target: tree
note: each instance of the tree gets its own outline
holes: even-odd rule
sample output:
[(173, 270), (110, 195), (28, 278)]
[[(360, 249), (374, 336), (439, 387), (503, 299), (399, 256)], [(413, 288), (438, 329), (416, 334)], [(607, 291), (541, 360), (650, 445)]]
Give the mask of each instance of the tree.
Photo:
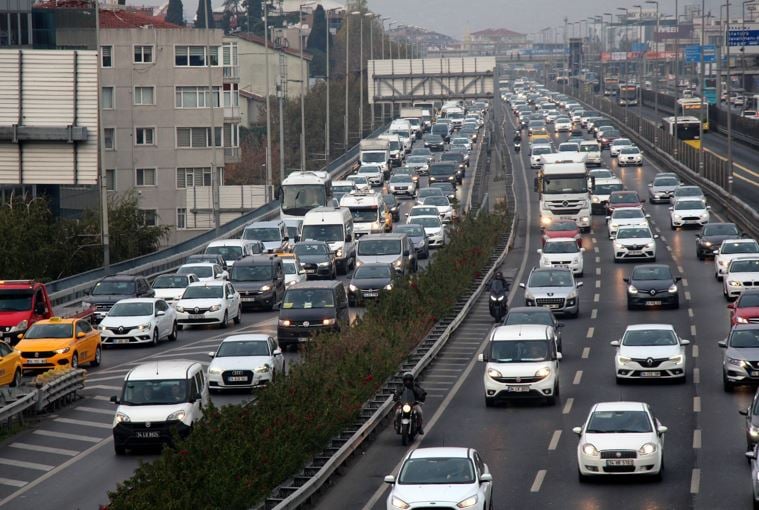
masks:
[[(328, 24), (323, 7), (319, 4), (315, 9), (313, 13), (313, 25), (307, 41), (306, 49), (313, 54), (313, 59), (310, 65), (310, 71), (312, 76), (326, 76), (326, 59), (327, 37)], [(330, 35), (330, 45), (331, 43), (331, 33)]]
[(242, 7), (243, 11), (238, 20), (238, 25), (243, 32), (251, 32), (260, 35), (264, 35), (264, 25), (262, 20), (263, 14), (262, 0), (242, 0)]
[(224, 0), (223, 4), (224, 10), (222, 25), (225, 33), (228, 34), (234, 29), (239, 27), (241, 14), (240, 0)]
[(128, 259), (156, 251), (159, 247), (162, 240), (168, 235), (169, 227), (165, 225), (145, 226), (145, 213), (139, 207), (139, 198), (134, 188), (122, 195), (113, 197), (109, 200), (109, 221), (111, 245), (110, 244), (111, 256), (115, 261)]
[[(194, 27), (197, 28), (215, 28), (211, 0), (199, 0)], [(207, 23), (206, 21), (206, 16), (208, 13), (210, 16)]]
[(182, 0), (169, 0), (169, 5), (165, 17), (165, 21), (181, 26), (185, 26)]

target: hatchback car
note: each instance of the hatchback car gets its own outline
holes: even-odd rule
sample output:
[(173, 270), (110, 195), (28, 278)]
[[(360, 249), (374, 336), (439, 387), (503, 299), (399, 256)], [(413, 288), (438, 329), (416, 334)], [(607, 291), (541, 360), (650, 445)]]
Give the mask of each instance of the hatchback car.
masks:
[(356, 268), (348, 286), (348, 299), (351, 306), (359, 305), (367, 299), (377, 299), (383, 291), (391, 291), (394, 284), (394, 271), (392, 265), (387, 263), (368, 263)]
[(731, 239), (723, 241), (719, 249), (714, 251), (714, 258), (715, 278), (721, 281), (729, 266), (730, 262), (735, 258), (750, 256), (756, 256), (759, 252), (759, 244), (756, 240), (750, 239)]
[(169, 274), (160, 275), (152, 282), (152, 287), (155, 291), (155, 297), (166, 301), (167, 303), (172, 304), (180, 298), (183, 293), (185, 288), (190, 284), (199, 281), (198, 277), (192, 273), (183, 275)]
[(688, 199), (679, 199), (675, 201), (673, 206), (669, 207), (670, 215), (670, 225), (672, 230), (682, 227), (691, 226), (702, 226), (708, 223), (710, 218), (710, 206), (706, 205), (703, 200), (690, 198)]
[(582, 238), (580, 234), (580, 229), (574, 220), (555, 220), (546, 226), (543, 231), (542, 242), (543, 246), (549, 239), (566, 239), (566, 238), (574, 240), (578, 247), (582, 245)]
[(632, 207), (637, 208), (642, 208), (641, 203), (642, 201), (636, 191), (625, 190), (621, 191), (615, 191), (610, 193), (607, 205), (607, 215), (610, 215), (616, 208), (628, 208)]
[(699, 199), (705, 202), (706, 198), (704, 194), (702, 189), (698, 186), (694, 185), (680, 185), (675, 188), (673, 192), (672, 197), (670, 197), (670, 202), (673, 203), (679, 199)]
[(759, 324), (739, 324), (732, 327), (727, 337), (723, 340), (718, 342), (719, 347), (725, 349), (722, 363), (723, 373), (723, 386), (725, 391), (730, 392), (737, 384), (759, 384)]
[(161, 339), (172, 341), (177, 340), (177, 318), (175, 310), (164, 300), (156, 298), (135, 298), (122, 300), (116, 303), (99, 325), (102, 345), (150, 344), (156, 346)]
[(609, 146), (610, 156), (613, 157), (617, 157), (619, 154), (622, 148), (634, 146), (631, 140), (627, 138), (618, 138), (611, 142)]
[(733, 326), (737, 324), (759, 324), (759, 289), (753, 289), (751, 290), (745, 290), (734, 303), (728, 304), (727, 307), (730, 312), (730, 325)]
[(335, 259), (334, 255), (326, 242), (320, 241), (307, 240), (296, 244), (294, 248), (294, 252), (298, 257), (302, 268), (305, 272), (307, 279), (318, 278), (323, 278), (331, 280), (336, 279), (337, 271)]
[(627, 326), (622, 338), (618, 340), (610, 341), (611, 345), (617, 348), (614, 361), (616, 380), (619, 385), (630, 380), (655, 379), (674, 379), (685, 383), (686, 373), (686, 361), (685, 346), (690, 344), (689, 340), (679, 338), (673, 326), (669, 324), (638, 324)]
[(525, 288), (525, 306), (543, 306), (559, 314), (565, 314), (575, 318), (579, 315), (579, 290), (584, 284), (576, 281), (570, 269), (538, 268), (533, 268), (526, 283), (520, 283), (520, 287)]
[(669, 306), (675, 309), (679, 308), (679, 293), (678, 284), (682, 278), (674, 275), (670, 267), (663, 264), (648, 264), (644, 265), (638, 265), (634, 267), (629, 277), (623, 279), (627, 287), (627, 306), (628, 310), (638, 307)]
[(706, 223), (696, 237), (696, 255), (699, 260), (703, 260), (714, 255), (714, 251), (720, 248), (722, 242), (728, 239), (736, 239), (742, 236), (737, 226), (733, 223)]
[(542, 249), (536, 250), (540, 256), (540, 267), (551, 268), (566, 268), (571, 269), (576, 276), (582, 276), (584, 269), (584, 256), (585, 248), (579, 247), (573, 239), (556, 238), (545, 240)]
[(613, 248), (613, 258), (614, 262), (620, 262), (625, 260), (638, 259), (647, 259), (653, 262), (656, 260), (656, 244), (655, 240), (660, 236), (657, 234), (653, 234), (648, 226), (625, 226), (619, 228), (612, 244)]
[(275, 338), (264, 334), (247, 333), (225, 337), (216, 350), (208, 353), (212, 360), (208, 367), (208, 386), (210, 392), (226, 389), (251, 389), (275, 382), (278, 376), (284, 376), (286, 371), (284, 356)]
[(759, 257), (748, 256), (744, 257), (735, 258), (731, 261), (723, 278), (723, 294), (726, 299), (731, 300), (735, 299), (741, 295), (746, 289), (751, 289), (759, 287)]

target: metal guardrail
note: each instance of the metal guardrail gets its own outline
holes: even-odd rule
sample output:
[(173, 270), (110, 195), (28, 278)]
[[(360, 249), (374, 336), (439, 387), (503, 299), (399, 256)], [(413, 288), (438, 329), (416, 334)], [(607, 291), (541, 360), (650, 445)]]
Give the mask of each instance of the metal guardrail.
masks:
[[(53, 305), (57, 306), (74, 302), (83, 298), (96, 282), (107, 275), (119, 273), (148, 276), (153, 276), (173, 269), (185, 262), (188, 256), (200, 252), (205, 245), (212, 241), (240, 234), (247, 223), (269, 218), (278, 212), (279, 201), (275, 201), (248, 212), (221, 226), (218, 231), (212, 229), (181, 243), (146, 255), (127, 260), (114, 264), (107, 270), (103, 267), (54, 281), (46, 284)], [(350, 168), (350, 164), (357, 156), (359, 152), (358, 144), (320, 170), (329, 172), (332, 177), (341, 175)], [(385, 130), (387, 126), (382, 126), (368, 136), (372, 137), (377, 136)]]
[(27, 393), (0, 407), (0, 424), (10, 423), (15, 419), (19, 419), (33, 408), (38, 413), (51, 406), (56, 405), (62, 401), (66, 401), (74, 396), (78, 390), (83, 389), (87, 371), (83, 369), (76, 369), (54, 379), (38, 388), (34, 388)]

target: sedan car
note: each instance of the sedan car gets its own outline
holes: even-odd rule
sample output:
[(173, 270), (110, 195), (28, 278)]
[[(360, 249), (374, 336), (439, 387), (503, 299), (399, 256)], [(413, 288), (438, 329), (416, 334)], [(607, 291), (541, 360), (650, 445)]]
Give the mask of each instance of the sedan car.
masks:
[(99, 366), (102, 359), (101, 334), (93, 328), (88, 320), (84, 319), (52, 317), (52, 318), (35, 322), (24, 334), (19, 335), (21, 339), (15, 347), (16, 351), (20, 352), (24, 371), (33, 370), (47, 370), (61, 367), (79, 368), (81, 364), (88, 363), (93, 367)]
[(659, 422), (648, 404), (639, 402), (603, 402), (594, 405), (584, 425), (572, 429), (580, 437), (577, 449), (578, 475), (581, 483), (590, 478), (596, 476), (649, 475), (660, 481), (664, 466), (663, 443), (663, 435), (669, 430)]
[(734, 326), (724, 340), (718, 342), (719, 347), (725, 349), (722, 363), (723, 381), (723, 389), (729, 393), (736, 385), (745, 384), (754, 384), (759, 383), (759, 324), (739, 324)]
[(413, 223), (409, 224), (396, 224), (393, 230), (394, 233), (403, 233), (407, 234), (413, 244), (417, 254), (417, 259), (425, 259), (429, 258), (429, 246), (424, 228), (418, 224)]
[(670, 215), (670, 221), (671, 229), (674, 230), (680, 227), (691, 226), (702, 226), (709, 222), (710, 216), (709, 212), (711, 207), (706, 205), (701, 199), (678, 199), (673, 206), (669, 207)]
[(445, 150), (445, 141), (443, 137), (437, 134), (428, 133), (423, 136), (424, 147), (429, 149), (429, 150), (438, 152)]
[(610, 156), (613, 157), (617, 157), (620, 153), (621, 149), (625, 147), (630, 147), (634, 145), (631, 140), (627, 138), (618, 138), (611, 142), (609, 146)]
[(449, 182), (436, 182), (430, 184), (430, 188), (437, 188), (441, 190), (444, 196), (448, 197), (450, 201), (456, 199), (456, 190), (455, 185)]
[(368, 299), (377, 299), (383, 291), (391, 291), (393, 287), (394, 270), (391, 264), (385, 263), (368, 263), (362, 265), (355, 270), (348, 287), (348, 297), (350, 306), (354, 306), (359, 305)]
[(420, 188), (417, 193), (416, 202), (415, 200), (416, 205), (422, 205), (425, 198), (432, 196), (437, 196), (446, 197), (442, 189), (438, 187), (428, 187), (426, 188)]
[(730, 312), (730, 325), (733, 326), (737, 324), (759, 324), (759, 289), (751, 289), (743, 292), (734, 303), (727, 304), (727, 307)]
[(674, 276), (670, 267), (663, 264), (647, 264), (634, 267), (629, 278), (623, 278), (627, 286), (627, 307), (629, 311), (636, 307), (669, 306), (675, 309), (679, 308), (679, 291), (677, 283), (681, 281), (681, 276)]
[(746, 256), (734, 258), (730, 263), (723, 278), (723, 294), (727, 300), (737, 299), (746, 289), (753, 289), (759, 287), (759, 257)]
[(200, 282), (189, 285), (175, 307), (177, 314), (178, 329), (182, 329), (184, 326), (201, 325), (217, 325), (221, 328), (226, 328), (230, 319), (236, 324), (240, 324), (242, 312), (240, 296), (230, 283), (225, 281), (214, 281), (212, 282)]
[(22, 360), (20, 352), (16, 350), (3, 340), (0, 344), (0, 387), (6, 386), (15, 387), (19, 386), (22, 382), (23, 366)]
[(745, 424), (745, 432), (747, 444), (747, 451), (754, 450), (757, 444), (759, 444), (759, 390), (757, 390), (754, 395), (751, 404), (745, 409), (738, 410), (740, 414), (746, 417)]
[(616, 208), (642, 208), (641, 203), (642, 201), (636, 191), (626, 190), (616, 191), (610, 193), (607, 205), (607, 215), (611, 214)]
[(432, 196), (424, 199), (422, 205), (427, 206), (433, 206), (437, 208), (441, 220), (445, 223), (449, 223), (453, 221), (454, 213), (452, 205), (447, 197)]
[(565, 314), (575, 318), (579, 315), (579, 288), (583, 286), (583, 282), (576, 282), (570, 269), (538, 268), (533, 268), (526, 283), (520, 283), (520, 287), (525, 288), (525, 306), (543, 306), (558, 314)]
[(429, 171), (429, 161), (427, 157), (422, 155), (416, 156), (412, 155), (412, 156), (407, 157), (405, 164), (407, 167), (411, 168), (419, 175), (427, 175)]
[(98, 327), (103, 345), (148, 344), (156, 346), (161, 339), (172, 341), (177, 340), (177, 318), (175, 310), (164, 300), (156, 298), (134, 298), (118, 301), (100, 323)]
[(427, 239), (428, 247), (441, 247), (445, 245), (447, 241), (446, 229), (437, 213), (433, 215), (424, 215), (409, 217), (408, 222), (410, 223), (417, 224), (424, 228)]
[(352, 182), (354, 187), (357, 191), (364, 192), (371, 192), (371, 185), (366, 175), (348, 175), (344, 180)]
[(706, 202), (706, 198), (704, 194), (702, 189), (698, 186), (692, 185), (680, 185), (675, 188), (671, 197), (670, 198), (670, 203), (674, 204), (677, 200), (682, 199), (697, 199)]
[(166, 301), (167, 303), (172, 304), (179, 299), (188, 285), (195, 282), (200, 281), (194, 273), (180, 275), (176, 274), (166, 274), (158, 276), (152, 283), (152, 287), (155, 291), (155, 297)]
[(653, 234), (648, 226), (625, 226), (618, 229), (616, 236), (613, 242), (614, 261), (619, 262), (631, 259), (647, 259), (651, 261), (656, 261), (656, 246), (655, 239), (659, 238), (658, 234)]
[(719, 249), (714, 251), (714, 258), (715, 278), (721, 280), (726, 272), (731, 261), (735, 258), (740, 257), (751, 256), (759, 254), (759, 244), (756, 240), (750, 239), (731, 239), (723, 241)]
[(737, 226), (733, 223), (706, 223), (696, 237), (696, 255), (699, 260), (703, 260), (707, 257), (714, 255), (714, 251), (720, 248), (722, 242), (728, 239), (736, 239), (742, 236)]
[(487, 510), (492, 509), (492, 475), (477, 451), (471, 448), (446, 447), (442, 448), (415, 448), (404, 457), (397, 477), (390, 475), (385, 477), (384, 481), (392, 486), (385, 505), (388, 510), (405, 510), (425, 508)]
[(627, 326), (622, 338), (618, 340), (610, 341), (611, 345), (617, 348), (614, 361), (616, 380), (618, 384), (631, 380), (652, 379), (675, 379), (681, 382), (685, 382), (686, 374), (686, 363), (685, 346), (690, 344), (689, 340), (679, 338), (673, 326), (669, 324), (639, 324)]
[(567, 117), (557, 117), (554, 122), (554, 128), (557, 133), (562, 132), (569, 132), (572, 128), (572, 121)]
[(416, 192), (417, 184), (410, 176), (401, 174), (399, 175), (393, 175), (388, 183), (387, 188), (390, 193), (397, 196), (401, 195), (413, 198)]
[(624, 190), (624, 185), (620, 179), (611, 177), (613, 178), (595, 178), (590, 188), (591, 194), (591, 210), (592, 214), (606, 214), (608, 203), (611, 193)]
[(617, 158), (618, 166), (643, 166), (643, 154), (638, 147), (631, 146), (629, 147), (622, 147), (619, 151)]
[(275, 382), (278, 375), (285, 376), (285, 362), (283, 354), (275, 338), (265, 334), (246, 333), (227, 337), (223, 339), (216, 351), (208, 353), (212, 360), (208, 367), (208, 383), (209, 391), (215, 391), (227, 389), (251, 389)]
[(556, 220), (546, 226), (543, 232), (542, 241), (543, 246), (550, 239), (568, 238), (574, 240), (578, 247), (582, 245), (582, 238), (580, 234), (580, 229), (574, 220)]
[(298, 257), (302, 268), (305, 272), (307, 279), (318, 278), (323, 278), (333, 280), (336, 278), (337, 272), (335, 258), (333, 253), (330, 249), (328, 243), (321, 241), (307, 240), (296, 244), (294, 248), (294, 252)]
[(571, 239), (559, 238), (555, 238), (545, 240), (542, 249), (536, 250), (540, 256), (540, 267), (551, 268), (564, 268), (571, 269), (574, 275), (578, 276), (582, 276), (584, 269), (584, 256), (585, 248), (578, 246), (577, 242)]
[(681, 185), (680, 179), (673, 174), (660, 174), (648, 185), (649, 193), (649, 203), (660, 203), (669, 202), (670, 198), (673, 194), (675, 188)]

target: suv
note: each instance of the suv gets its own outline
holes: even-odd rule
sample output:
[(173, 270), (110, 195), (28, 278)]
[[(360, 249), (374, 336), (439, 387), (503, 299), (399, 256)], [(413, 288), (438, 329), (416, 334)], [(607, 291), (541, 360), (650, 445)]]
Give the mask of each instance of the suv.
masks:
[(338, 331), (349, 324), (349, 308), (347, 295), (343, 283), (335, 279), (325, 281), (309, 281), (296, 284), (287, 289), (279, 311), (277, 337), (280, 345), (284, 348), (288, 346), (308, 341), (318, 334), (325, 331)]
[(82, 304), (84, 308), (95, 307), (94, 320), (97, 324), (104, 318), (115, 303), (122, 299), (142, 297), (155, 297), (155, 291), (150, 286), (146, 278), (142, 276), (122, 275), (115, 275), (102, 278), (91, 290), (85, 299)]
[[(736, 385), (743, 384), (754, 384), (759, 383), (759, 324), (738, 324), (731, 329), (727, 337), (723, 340), (718, 342), (719, 347), (725, 349), (723, 360), (723, 387), (726, 392), (731, 392)], [(755, 440), (759, 439), (759, 434), (754, 434)]]
[(285, 222), (281, 220), (274, 220), (272, 221), (264, 221), (249, 223), (244, 229), (242, 235), (242, 240), (257, 240), (262, 242), (265, 248), (268, 253), (282, 252), (287, 251), (289, 238)]
[(285, 275), (281, 259), (276, 255), (251, 255), (240, 260), (231, 268), (229, 280), (240, 295), (240, 300), (242, 308), (251, 307), (257, 307), (272, 310), (280, 303), (285, 291)]
[(543, 306), (558, 314), (562, 313), (576, 318), (579, 314), (579, 288), (583, 286), (583, 282), (577, 282), (570, 269), (546, 268), (532, 268), (527, 283), (520, 283), (520, 287), (525, 288), (525, 306)]

